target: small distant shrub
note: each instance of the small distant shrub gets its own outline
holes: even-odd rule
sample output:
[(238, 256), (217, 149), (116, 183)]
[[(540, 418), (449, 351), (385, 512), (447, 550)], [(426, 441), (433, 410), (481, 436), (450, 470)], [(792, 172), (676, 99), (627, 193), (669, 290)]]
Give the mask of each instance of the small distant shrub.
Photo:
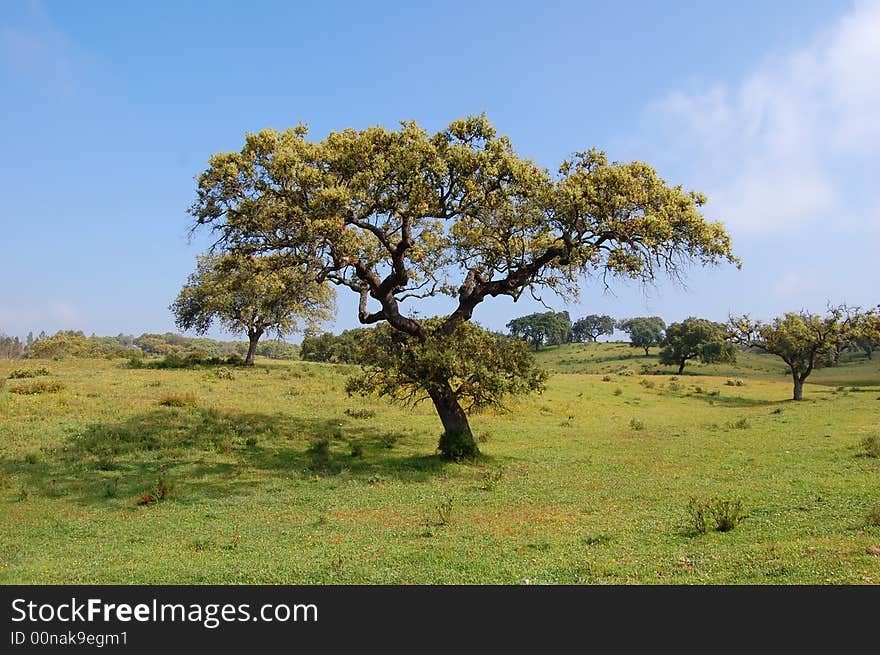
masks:
[(358, 442), (353, 442), (351, 445), (351, 457), (358, 459), (363, 458), (364, 454), (364, 448), (362, 443)]
[(104, 489), (104, 496), (107, 498), (114, 498), (118, 497), (118, 493), (119, 477), (115, 477), (112, 481), (105, 482)]
[(622, 395), (623, 392), (621, 388), (618, 387), (614, 389), (613, 394), (613, 395), (618, 396)]
[(680, 390), (681, 386), (677, 383), (673, 381), (668, 384), (668, 389), (671, 391), (676, 392)]
[(365, 408), (361, 409), (355, 409), (347, 408), (344, 413), (349, 416), (353, 418), (360, 419), (367, 419), (374, 418), (376, 414), (375, 410)]
[(176, 407), (194, 406), (196, 403), (195, 397), (190, 392), (185, 394), (166, 394), (161, 397), (158, 402), (159, 406)]
[(876, 458), (880, 458), (880, 439), (876, 436), (872, 435), (864, 438), (860, 443), (862, 450), (862, 455), (866, 457)]
[(641, 385), (646, 388), (651, 389), (655, 388), (656, 384), (653, 380), (642, 379), (640, 382)]
[(704, 390), (703, 389), (701, 386), (695, 386), (694, 388), (694, 392), (697, 394), (702, 394)]
[(454, 507), (454, 499), (450, 496), (446, 496), (443, 500), (438, 503), (435, 508), (436, 518), (436, 525), (443, 526), (447, 525), (451, 519)]
[(487, 443), (493, 439), (493, 433), (487, 430), (479, 433), (477, 437), (477, 440), (482, 443)]
[(17, 379), (32, 378), (40, 376), (46, 376), (50, 375), (49, 369), (42, 367), (33, 369), (21, 368), (12, 370), (7, 377), (9, 379)]
[(482, 471), (482, 482), (479, 489), (486, 491), (494, 491), (502, 479), (504, 472), (502, 468), (498, 468), (496, 469), (486, 469)]
[(634, 418), (629, 421), (630, 428), (637, 431), (641, 431), (646, 427), (643, 421)]
[(676, 382), (679, 380), (678, 376), (671, 376), (670, 379), (671, 382)]
[(746, 516), (743, 512), (741, 499), (703, 499), (691, 498), (687, 507), (688, 515), (692, 526), (697, 533), (706, 534), (711, 529), (721, 532), (733, 531)]
[(64, 385), (58, 381), (48, 381), (40, 380), (27, 384), (20, 384), (10, 386), (9, 392), (24, 395), (33, 395), (47, 393), (53, 393), (58, 392), (64, 389)]
[(253, 448), (257, 446), (257, 439), (253, 437), (248, 437), (245, 442), (246, 447), (251, 448)]
[(18, 501), (23, 502), (27, 500), (29, 496), (29, 493), (25, 486), (22, 485), (19, 490), (18, 497)]
[(143, 493), (138, 499), (137, 505), (152, 505), (166, 500), (170, 497), (173, 490), (173, 485), (164, 476), (160, 476), (157, 481), (156, 485), (152, 491)]
[(772, 414), (782, 414), (784, 411), (784, 409), (780, 407), (779, 408), (775, 408), (772, 412)]
[(145, 367), (144, 362), (142, 356), (132, 356), (128, 358), (126, 365), (127, 368), (136, 369), (140, 369)]
[(385, 433), (380, 438), (380, 442), (386, 449), (391, 449), (395, 446), (401, 435), (393, 433)]
[(720, 391), (718, 390), (712, 390), (714, 391), (709, 391), (707, 395), (715, 397), (720, 396)]
[(234, 380), (235, 377), (233, 373), (229, 368), (225, 367), (219, 367), (215, 372), (216, 378), (223, 380)]
[(38, 462), (38, 457), (36, 453), (28, 453), (23, 457), (26, 464), (33, 465)]
[(602, 377), (602, 381), (605, 382), (609, 382), (613, 379), (612, 378), (611, 376), (606, 374)]
[(749, 429), (750, 425), (746, 417), (741, 417), (735, 421), (727, 423), (727, 426), (732, 429)]
[(329, 470), (332, 464), (330, 450), (330, 439), (326, 437), (322, 437), (313, 441), (307, 450), (310, 460), (310, 468), (314, 471), (324, 471)]

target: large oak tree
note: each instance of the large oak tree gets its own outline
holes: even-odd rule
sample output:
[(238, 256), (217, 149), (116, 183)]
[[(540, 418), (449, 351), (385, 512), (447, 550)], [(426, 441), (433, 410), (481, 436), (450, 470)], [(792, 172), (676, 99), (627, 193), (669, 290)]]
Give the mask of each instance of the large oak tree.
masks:
[[(707, 221), (699, 211), (706, 199), (701, 194), (668, 184), (645, 162), (613, 163), (597, 150), (577, 153), (553, 175), (515, 153), (509, 139), (498, 135), (484, 115), (457, 120), (433, 135), (410, 121), (393, 131), (382, 127), (334, 132), (320, 141), (308, 139), (304, 125), (282, 132), (267, 130), (247, 135), (241, 151), (214, 155), (198, 182), (198, 197), (190, 210), (197, 223), (216, 229), (216, 247), (246, 253), (271, 253), (311, 267), (317, 280), (348, 288), (359, 297), (358, 319), (364, 325), (387, 323), (389, 330), (425, 344), (440, 343), (458, 330), (484, 300), (505, 295), (516, 301), (524, 293), (554, 292), (568, 299), (576, 295), (585, 277), (597, 277), (607, 284), (615, 275), (650, 282), (663, 272), (676, 278), (686, 263), (713, 264), (723, 261), (737, 262), (722, 224)], [(440, 415), (446, 434), (462, 445), (453, 454), (440, 446), (445, 457), (476, 454), (478, 450), (446, 367), (421, 370), (422, 383)], [(430, 323), (418, 316), (419, 301), (439, 294), (451, 298), (448, 314)]]

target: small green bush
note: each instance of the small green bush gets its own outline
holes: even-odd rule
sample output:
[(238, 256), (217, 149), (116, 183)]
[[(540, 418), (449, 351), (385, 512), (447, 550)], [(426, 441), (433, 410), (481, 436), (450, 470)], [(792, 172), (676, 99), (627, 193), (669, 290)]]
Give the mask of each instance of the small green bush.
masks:
[(17, 379), (32, 378), (40, 376), (46, 376), (50, 375), (49, 369), (42, 367), (33, 369), (21, 368), (12, 370), (7, 377), (9, 379)]
[(615, 396), (619, 396), (623, 394), (623, 390), (620, 388), (618, 387), (614, 389), (613, 394)]
[(866, 437), (859, 443), (862, 450), (862, 455), (866, 457), (875, 458), (880, 458), (880, 439), (876, 436), (873, 435)]
[(706, 499), (691, 498), (687, 507), (688, 515), (692, 526), (697, 533), (706, 534), (710, 528), (720, 532), (727, 532), (733, 530), (746, 516), (743, 512), (741, 499), (724, 499), (720, 498)]
[(58, 392), (64, 389), (64, 385), (58, 381), (48, 381), (40, 380), (27, 384), (20, 384), (10, 386), (9, 392), (24, 395), (33, 395), (47, 393), (53, 393)]
[(728, 422), (727, 427), (733, 429), (749, 429), (750, 425), (746, 417), (742, 417), (733, 422)]
[(654, 381), (646, 379), (641, 379), (640, 384), (644, 387), (649, 389), (653, 389), (656, 385)]
[(641, 431), (646, 427), (643, 421), (634, 418), (629, 421), (630, 428), (637, 431)]
[(349, 416), (353, 418), (360, 419), (367, 419), (374, 418), (376, 414), (375, 410), (365, 408), (361, 409), (355, 409), (347, 408), (344, 413)]
[(194, 406), (196, 402), (194, 395), (190, 393), (184, 394), (166, 394), (161, 397), (158, 402), (159, 406), (176, 407)]

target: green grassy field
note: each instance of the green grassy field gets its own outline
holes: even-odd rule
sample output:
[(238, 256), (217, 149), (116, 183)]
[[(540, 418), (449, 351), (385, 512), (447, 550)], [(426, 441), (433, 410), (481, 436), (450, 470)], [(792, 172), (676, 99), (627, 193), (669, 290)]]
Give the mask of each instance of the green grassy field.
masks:
[[(6, 380), (0, 391), (0, 583), (807, 583), (876, 584), (880, 579), (880, 558), (865, 549), (880, 545), (880, 529), (866, 517), (880, 502), (880, 459), (865, 456), (859, 442), (880, 433), (880, 362), (860, 360), (817, 372), (808, 380), (803, 403), (790, 402), (791, 384), (780, 360), (746, 354), (737, 367), (688, 365), (683, 376), (642, 374), (658, 365), (623, 343), (551, 348), (537, 355), (553, 373), (545, 393), (514, 402), (511, 412), (482, 414), (471, 419), (485, 457), (473, 464), (445, 464), (434, 455), (440, 423), (429, 404), (410, 411), (344, 394), (345, 366), (261, 360), (254, 369), (184, 370), (128, 369), (119, 360), (0, 361), (0, 380), (14, 368), (46, 366), (49, 376)], [(689, 498), (741, 498), (747, 516), (733, 531), (701, 534), (692, 529), (687, 509)], [(31, 395), (12, 393), (12, 387), (41, 380), (62, 383), (62, 390)], [(312, 444), (329, 439), (328, 453)], [(146, 505), (147, 494), (166, 497)]]

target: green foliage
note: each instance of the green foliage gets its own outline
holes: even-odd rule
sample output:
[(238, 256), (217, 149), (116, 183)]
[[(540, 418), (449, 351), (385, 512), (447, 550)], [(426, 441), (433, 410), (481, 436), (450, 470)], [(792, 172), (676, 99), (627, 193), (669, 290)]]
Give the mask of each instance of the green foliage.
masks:
[(36, 340), (29, 350), (29, 357), (37, 359), (50, 359), (68, 357), (101, 357), (104, 353), (103, 349), (99, 343), (86, 337), (82, 331), (59, 331), (54, 336)]
[(616, 324), (612, 317), (605, 315), (588, 315), (579, 319), (572, 324), (570, 336), (572, 341), (579, 342), (595, 342), (602, 335), (609, 335), (613, 334)]
[(336, 363), (357, 364), (362, 340), (367, 330), (362, 328), (343, 331), (340, 335), (334, 335), (330, 333), (323, 333), (319, 335), (308, 335), (304, 337), (300, 349), (300, 358), (307, 361), (331, 362)]
[(667, 326), (661, 317), (636, 317), (622, 320), (617, 323), (617, 328), (629, 335), (631, 346), (644, 349), (646, 355), (648, 355), (648, 348), (663, 345), (665, 338), (664, 332)]
[(46, 376), (50, 375), (49, 370), (43, 367), (38, 368), (22, 368), (14, 369), (7, 375), (7, 379), (19, 379), (32, 378), (40, 376)]
[(375, 410), (365, 408), (361, 408), (357, 409), (347, 408), (344, 413), (349, 416), (353, 418), (360, 419), (367, 419), (374, 418), (376, 414)]
[(22, 342), (17, 336), (9, 336), (4, 333), (0, 332), (0, 359), (14, 359), (22, 357), (25, 353), (26, 348), (26, 344)]
[(195, 406), (196, 402), (195, 396), (191, 393), (171, 393), (163, 395), (158, 402), (159, 406), (174, 407), (178, 407)]
[(9, 392), (22, 395), (35, 395), (47, 393), (55, 393), (64, 389), (64, 384), (58, 381), (37, 380), (31, 383), (18, 384), (9, 386)]
[(788, 365), (794, 381), (793, 400), (801, 400), (804, 381), (816, 369), (831, 365), (834, 361), (837, 346), (851, 339), (855, 328), (849, 317), (844, 318), (844, 310), (832, 308), (825, 317), (806, 313), (790, 312), (767, 323), (752, 320), (746, 315), (739, 318), (731, 318), (729, 325), (732, 336), (739, 344), (778, 356)]
[(666, 343), (660, 354), (660, 363), (668, 365), (678, 365), (680, 374), (688, 360), (697, 359), (704, 363), (736, 362), (736, 346), (727, 340), (727, 332), (724, 325), (695, 317), (690, 317), (679, 323), (671, 323), (666, 330)]
[[(301, 324), (310, 329), (331, 318), (335, 294), (331, 286), (315, 282), (314, 275), (304, 266), (292, 266), (276, 258), (268, 257), (236, 256), (227, 254), (199, 257), (197, 271), (192, 274), (171, 307), (178, 327), (204, 334), (215, 320), (229, 331), (247, 334), (254, 352), (259, 338), (269, 331), (279, 337), (302, 330)], [(253, 352), (249, 352), (247, 363), (251, 363)]]
[(741, 499), (729, 499), (719, 498), (705, 499), (691, 498), (687, 506), (687, 510), (691, 525), (696, 532), (703, 534), (707, 533), (710, 529), (721, 532), (727, 532), (735, 529), (740, 522), (747, 517), (743, 512)]
[(376, 394), (406, 405), (414, 405), (448, 388), (465, 411), (473, 412), (492, 407), (503, 410), (506, 396), (525, 394), (543, 389), (547, 374), (538, 368), (526, 345), (495, 334), (471, 323), (459, 323), (451, 334), (443, 334), (443, 319), (425, 319), (424, 323), (429, 336), (423, 339), (409, 337), (382, 325), (365, 333), (360, 356), (363, 372), (349, 379), (346, 388), (349, 394)]
[(862, 454), (867, 457), (876, 458), (880, 458), (880, 438), (874, 435), (866, 436), (860, 443), (860, 446), (862, 450)]
[(556, 345), (569, 342), (572, 328), (570, 317), (567, 311), (559, 312), (550, 312), (535, 313), (513, 319), (506, 325), (512, 337), (525, 340), (536, 350), (542, 345)]

